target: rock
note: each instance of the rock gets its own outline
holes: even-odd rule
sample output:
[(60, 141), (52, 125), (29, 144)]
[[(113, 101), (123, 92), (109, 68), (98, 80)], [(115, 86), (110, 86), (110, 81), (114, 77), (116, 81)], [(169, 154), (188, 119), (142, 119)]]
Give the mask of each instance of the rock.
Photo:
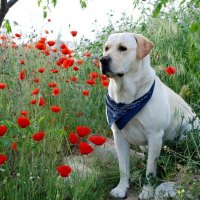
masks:
[(166, 200), (166, 199), (171, 197), (171, 198), (176, 196), (176, 192), (175, 183), (173, 182), (165, 182), (167, 183), (163, 183), (158, 186), (155, 191), (154, 200)]
[[(73, 170), (72, 169), (72, 174), (74, 174), (78, 177), (83, 179), (88, 177), (89, 176), (93, 173), (94, 173), (94, 170), (90, 168), (88, 164), (91, 162), (89, 160), (92, 158), (89, 156), (81, 156), (75, 155), (73, 156), (69, 156), (65, 158), (64, 159), (64, 163), (70, 166)], [(66, 178), (68, 179), (66, 180), (69, 180), (71, 176), (70, 176)]]

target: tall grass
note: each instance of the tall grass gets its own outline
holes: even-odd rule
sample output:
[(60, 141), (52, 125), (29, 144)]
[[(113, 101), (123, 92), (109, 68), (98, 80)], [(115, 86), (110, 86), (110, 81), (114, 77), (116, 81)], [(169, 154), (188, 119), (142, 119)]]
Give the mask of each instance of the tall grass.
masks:
[[(59, 51), (46, 57), (39, 49), (25, 47), (11, 48), (10, 44), (6, 43), (7, 47), (0, 46), (1, 57), (0, 66), (0, 82), (6, 83), (8, 87), (0, 91), (0, 125), (5, 125), (9, 128), (4, 136), (0, 137), (0, 153), (9, 156), (5, 164), (0, 166), (0, 199), (47, 199), (104, 200), (108, 198), (109, 191), (119, 178), (117, 161), (110, 157), (109, 163), (104, 163), (98, 156), (94, 156), (91, 167), (92, 172), (83, 177), (79, 176), (74, 170), (67, 179), (60, 177), (56, 170), (57, 166), (65, 163), (63, 159), (69, 156), (79, 155), (75, 147), (68, 142), (69, 133), (75, 130), (76, 126), (83, 125), (90, 127), (92, 134), (100, 134), (111, 137), (110, 130), (106, 122), (104, 96), (107, 88), (102, 86), (100, 77), (95, 79), (96, 85), (89, 85), (84, 81), (91, 79), (90, 72), (94, 71), (100, 75), (98, 67), (92, 62), (94, 56), (99, 58), (102, 54), (102, 46), (108, 35), (113, 32), (126, 31), (141, 33), (154, 42), (155, 46), (151, 54), (152, 65), (160, 79), (182, 96), (193, 108), (196, 113), (200, 115), (199, 105), (200, 101), (199, 80), (200, 61), (199, 56), (199, 30), (194, 31), (192, 28), (193, 20), (199, 17), (199, 10), (187, 7), (164, 15), (160, 18), (145, 20), (141, 19), (135, 24), (125, 16), (117, 23), (104, 28), (95, 41), (91, 42), (82, 40), (79, 46), (75, 49), (73, 58), (76, 60), (83, 59), (85, 64), (74, 63), (80, 68), (75, 72), (72, 67), (65, 69), (56, 65), (56, 60), (63, 54)], [(186, 189), (176, 198), (187, 199), (198, 199), (200, 192), (198, 175), (200, 146), (200, 135), (198, 131), (192, 131), (187, 139), (180, 143), (166, 143), (158, 163), (159, 167), (159, 182), (178, 179), (179, 189)], [(145, 170), (146, 160), (139, 159), (132, 163), (131, 182), (136, 188), (142, 186)], [(21, 110), (27, 110), (32, 124), (24, 130), (18, 126), (16, 121)], [(61, 92), (57, 97), (52, 96), (51, 90), (47, 85), (51, 82), (57, 82)], [(29, 104), (31, 99), (38, 99), (44, 96), (46, 104), (44, 107)], [(43, 141), (37, 142), (32, 139), (32, 135), (39, 131), (46, 131)], [(170, 65), (176, 67), (177, 73), (170, 76), (166, 74), (164, 69)], [(60, 113), (53, 113), (50, 109), (50, 105), (59, 105), (62, 109)], [(21, 69), (25, 69), (27, 77), (23, 80), (17, 80)], [(31, 95), (33, 88), (40, 88), (40, 94), (35, 96)], [(12, 150), (11, 146), (13, 142), (17, 142), (17, 151)], [(92, 57), (83, 56), (85, 51), (91, 51)], [(82, 95), (82, 90), (89, 90), (89, 96)], [(45, 67), (45, 72), (41, 74), (37, 70), (41, 67)], [(39, 83), (33, 83), (34, 76), (40, 79)], [(20, 65), (20, 59), (25, 59), (25, 65)], [(56, 68), (58, 73), (54, 74), (50, 70)], [(83, 164), (85, 159), (92, 156), (83, 156)], [(77, 82), (72, 80), (75, 75)]]

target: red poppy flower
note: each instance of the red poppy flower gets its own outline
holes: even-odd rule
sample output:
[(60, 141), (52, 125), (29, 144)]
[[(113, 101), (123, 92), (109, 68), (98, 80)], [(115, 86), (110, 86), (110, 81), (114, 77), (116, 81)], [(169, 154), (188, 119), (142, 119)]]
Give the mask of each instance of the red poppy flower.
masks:
[(47, 41), (47, 43), (50, 47), (51, 46), (55, 45), (55, 41), (54, 41), (50, 40), (52, 41)]
[(96, 72), (92, 71), (91, 73), (90, 71), (90, 75), (91, 79), (94, 79), (99, 77), (99, 74)]
[(171, 75), (176, 73), (176, 68), (172, 66), (168, 66), (170, 67), (165, 68), (165, 72), (169, 75)]
[(0, 128), (0, 137), (2, 137), (6, 132), (7, 131), (7, 127), (5, 125), (1, 125)]
[(49, 34), (49, 31), (47, 30), (44, 31), (46, 32), (44, 33)]
[(61, 111), (61, 107), (57, 106), (51, 106), (50, 108), (52, 112), (57, 113)]
[(11, 146), (12, 150), (16, 151), (17, 149), (17, 143), (15, 142), (13, 142)]
[(59, 70), (57, 69), (52, 69), (49, 71), (55, 74), (59, 72)]
[(102, 86), (107, 87), (108, 87), (109, 83), (109, 81), (107, 80), (102, 80), (101, 83)]
[(18, 47), (15, 42), (12, 42), (11, 48), (12, 47), (13, 49), (17, 49)]
[(87, 90), (82, 90), (82, 94), (85, 96), (89, 96), (89, 91)]
[(3, 165), (7, 159), (7, 156), (3, 155), (5, 154), (0, 154), (0, 165)]
[(18, 117), (17, 121), (18, 125), (22, 128), (25, 128), (29, 126), (30, 125), (30, 121), (27, 117), (23, 116), (19, 116), (21, 117)]
[(60, 46), (61, 49), (63, 49), (67, 47), (63, 42)]
[(78, 66), (74, 66), (73, 70), (76, 71), (80, 70), (79, 69), (79, 67)]
[(45, 100), (42, 96), (41, 98), (40, 96), (38, 104), (40, 106), (45, 106), (46, 104)]
[(77, 77), (73, 76), (70, 76), (70, 81), (72, 81), (76, 83), (78, 82), (78, 81)]
[(38, 83), (39, 83), (39, 78), (36, 78), (36, 76), (33, 80), (33, 82)]
[(46, 68), (42, 67), (38, 69), (39, 74), (40, 73), (44, 73), (45, 69)]
[(17, 33), (14, 35), (19, 38), (21, 37), (21, 34)]
[(72, 31), (70, 32), (73, 37), (77, 37), (76, 36), (78, 32), (76, 31)]
[(23, 65), (25, 64), (25, 61), (24, 60), (20, 60), (20, 64)]
[(57, 167), (57, 170), (60, 175), (60, 176), (64, 177), (68, 177), (72, 170), (70, 166), (66, 165), (62, 165), (62, 166)]
[(0, 36), (0, 39), (5, 41), (7, 38), (5, 35), (1, 35), (3, 36)]
[(76, 130), (80, 137), (84, 137), (88, 135), (89, 133), (90, 135), (91, 129), (89, 127), (85, 126), (78, 126), (77, 125)]
[(7, 84), (3, 83), (0, 83), (0, 89), (3, 89), (7, 87)]
[(36, 43), (36, 46), (35, 47), (40, 50), (45, 50), (46, 48), (45, 44), (40, 42)]
[(23, 68), (20, 72), (18, 79), (20, 80), (24, 80), (26, 76), (25, 71)]
[(106, 142), (106, 138), (101, 136), (95, 135), (91, 135), (90, 137), (89, 135), (89, 139), (88, 137), (89, 141), (91, 141), (93, 144), (98, 145), (102, 145)]
[(47, 85), (50, 87), (50, 88), (58, 86), (57, 85), (57, 83), (56, 82), (52, 82)]
[(57, 66), (61, 66), (66, 59), (66, 58), (61, 57), (61, 58), (58, 59), (56, 63)]
[(74, 59), (66, 59), (63, 63), (63, 67), (66, 68), (67, 68), (71, 67), (74, 63)]
[(71, 51), (67, 46), (61, 50), (62, 54), (63, 54), (67, 55), (68, 53), (68, 55), (71, 54)]
[(59, 51), (58, 50), (57, 48), (52, 48), (51, 51), (55, 53)]
[(93, 152), (93, 150), (94, 150), (92, 146), (85, 142), (80, 142), (79, 147), (80, 153), (86, 155), (87, 155)]
[(53, 88), (52, 92), (52, 96), (58, 96), (60, 93), (60, 88)]
[(48, 22), (51, 22), (51, 19), (48, 19)]
[(80, 58), (77, 62), (77, 64), (82, 65), (86, 62), (85, 61), (81, 59)]
[(35, 99), (31, 100), (30, 99), (30, 104), (34, 105), (35, 104), (37, 103), (37, 100)]
[(19, 112), (21, 113), (20, 114), (25, 116), (28, 115), (28, 111), (24, 110), (23, 110)]
[(34, 133), (36, 134), (32, 135), (32, 139), (36, 141), (40, 141), (44, 138), (45, 134), (45, 132), (37, 132), (39, 133)]
[(88, 58), (91, 57), (91, 53), (87, 51), (87, 52), (84, 53), (84, 56)]
[(39, 41), (41, 43), (45, 43), (46, 39), (47, 38), (42, 37)]
[(79, 139), (77, 134), (72, 132), (72, 134), (71, 132), (68, 139), (70, 143), (74, 144), (78, 144), (79, 143)]
[(90, 80), (86, 80), (86, 84), (91, 85), (96, 85), (96, 83), (94, 79), (88, 79)]
[(101, 74), (100, 78), (102, 79), (100, 80), (108, 80), (108, 77), (105, 75)]
[(39, 94), (40, 90), (39, 88), (35, 88), (32, 92), (32, 95), (36, 95)]

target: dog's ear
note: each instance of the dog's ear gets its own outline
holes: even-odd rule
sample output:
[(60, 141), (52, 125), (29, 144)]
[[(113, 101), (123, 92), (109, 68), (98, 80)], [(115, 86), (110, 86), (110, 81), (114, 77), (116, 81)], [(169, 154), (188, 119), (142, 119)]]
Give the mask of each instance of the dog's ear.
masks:
[(134, 34), (134, 35), (136, 39), (137, 45), (138, 45), (136, 55), (137, 59), (141, 60), (142, 59), (147, 55), (149, 54), (151, 50), (154, 46), (154, 44), (149, 40), (143, 36), (139, 34)]

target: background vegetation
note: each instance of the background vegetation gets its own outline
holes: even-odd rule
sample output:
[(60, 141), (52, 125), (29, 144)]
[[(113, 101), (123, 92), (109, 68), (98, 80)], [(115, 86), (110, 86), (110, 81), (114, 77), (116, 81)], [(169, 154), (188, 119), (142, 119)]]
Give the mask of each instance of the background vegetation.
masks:
[[(13, 41), (23, 40), (18, 38), (12, 39), (12, 35), (6, 35), (6, 41), (1, 38), (0, 55), (0, 82), (8, 84), (6, 88), (0, 90), (0, 124), (8, 127), (7, 133), (0, 138), (0, 154), (6, 154), (8, 159), (0, 168), (0, 199), (10, 200), (15, 199), (71, 199), (75, 200), (94, 199), (103, 200), (108, 199), (110, 189), (118, 182), (118, 163), (111, 157), (109, 162), (105, 163), (98, 156), (94, 156), (91, 166), (92, 171), (85, 177), (72, 172), (67, 179), (60, 177), (56, 170), (57, 166), (65, 163), (69, 164), (68, 160), (64, 161), (64, 157), (79, 155), (76, 145), (71, 145), (68, 141), (69, 134), (75, 131), (78, 125), (90, 126), (92, 134), (100, 134), (105, 136), (112, 137), (105, 118), (105, 109), (104, 96), (107, 88), (103, 85), (98, 66), (94, 62), (94, 58), (100, 58), (102, 54), (102, 45), (110, 33), (127, 31), (141, 33), (155, 43), (155, 47), (151, 54), (152, 65), (163, 82), (172, 88), (184, 98), (193, 108), (199, 117), (200, 95), (199, 91), (200, 87), (200, 36), (200, 11), (197, 5), (186, 1), (177, 7), (166, 10), (154, 11), (154, 17), (150, 16), (152, 4), (145, 8), (142, 4), (138, 4), (144, 12), (140, 19), (136, 22), (124, 14), (119, 21), (104, 28), (98, 33), (95, 42), (84, 38), (75, 47), (73, 55), (74, 65), (66, 69), (56, 65), (56, 61), (63, 56), (58, 43), (58, 52), (52, 52), (53, 47), (47, 47), (51, 55), (47, 56), (43, 52), (35, 48), (36, 43), (32, 42), (28, 45), (16, 45)], [(187, 139), (181, 142), (165, 144), (161, 157), (158, 161), (159, 169), (159, 177), (155, 184), (167, 181), (176, 181), (178, 186), (177, 199), (200, 199), (200, 177), (199, 173), (200, 161), (200, 136), (199, 131), (193, 131), (188, 134)], [(132, 164), (131, 183), (133, 188), (141, 190), (146, 164), (145, 159), (137, 159)], [(22, 110), (26, 110), (31, 121), (31, 125), (24, 129), (20, 128), (16, 121)], [(58, 96), (52, 96), (52, 89), (47, 85), (51, 82), (56, 82), (61, 91)], [(39, 142), (33, 140), (32, 135), (39, 131), (45, 131), (45, 138)], [(46, 105), (42, 106), (29, 104), (31, 99), (39, 100), (40, 96), (45, 99)], [(176, 73), (169, 76), (164, 70), (169, 66), (176, 67)], [(49, 107), (53, 105), (59, 105), (62, 109), (59, 113), (53, 113)], [(22, 68), (26, 73), (25, 80), (18, 80)], [(40, 93), (34, 97), (32, 90), (39, 87)], [(89, 91), (89, 96), (84, 96), (82, 93), (83, 89)], [(82, 156), (81, 162), (83, 162), (92, 155)], [(46, 68), (44, 73), (37, 72), (40, 67)], [(13, 142), (17, 142), (17, 151), (12, 148)], [(87, 80), (94, 80), (96, 84), (86, 84)], [(39, 78), (39, 83), (32, 82), (34, 78)], [(57, 69), (59, 73), (52, 73), (52, 69)], [(90, 72), (95, 72), (99, 75), (95, 77)], [(20, 60), (24, 60), (26, 64), (20, 64)], [(78, 66), (79, 70), (75, 71), (74, 66)], [(79, 60), (85, 60), (81, 65)]]

